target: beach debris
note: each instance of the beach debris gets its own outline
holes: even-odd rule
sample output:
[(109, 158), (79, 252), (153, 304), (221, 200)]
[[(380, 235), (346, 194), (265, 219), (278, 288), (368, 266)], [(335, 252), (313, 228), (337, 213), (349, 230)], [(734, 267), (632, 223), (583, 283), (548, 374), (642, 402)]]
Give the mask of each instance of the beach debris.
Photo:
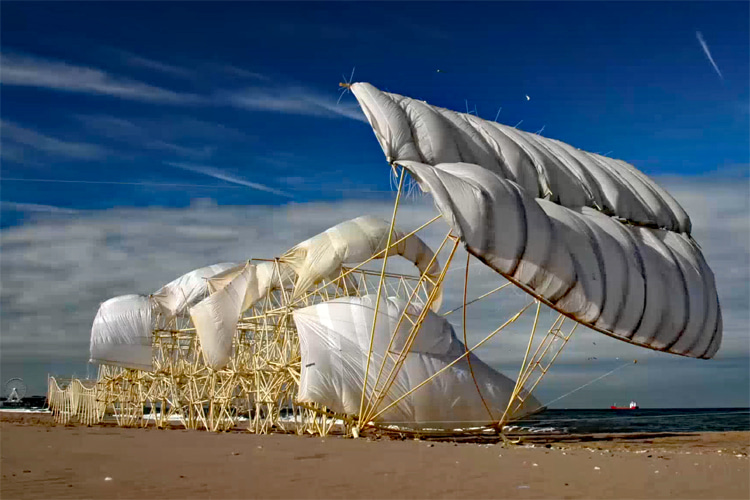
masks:
[(263, 449), (263, 447), (261, 446), (257, 446), (257, 449)]
[(529, 95), (525, 95), (527, 101), (530, 101), (530, 97)]
[(434, 447), (434, 445), (435, 444), (432, 443), (428, 444), (428, 447)]
[(498, 457), (502, 457), (502, 454), (499, 454)]
[(655, 473), (657, 474), (660, 472), (657, 470), (655, 470)]
[(595, 465), (594, 470), (600, 470), (600, 467), (596, 466)]
[(237, 451), (233, 452), (232, 453), (233, 456), (237, 456), (240, 455), (240, 452), (235, 452)]
[(112, 477), (107, 476), (107, 477), (104, 478), (104, 481), (112, 481)]
[(531, 487), (527, 485), (520, 485), (516, 488), (519, 489), (528, 489)]
[(534, 467), (536, 467), (539, 465), (536, 463), (532, 463), (533, 468)]
[(23, 470), (23, 473), (29, 473), (32, 471), (28, 470)]

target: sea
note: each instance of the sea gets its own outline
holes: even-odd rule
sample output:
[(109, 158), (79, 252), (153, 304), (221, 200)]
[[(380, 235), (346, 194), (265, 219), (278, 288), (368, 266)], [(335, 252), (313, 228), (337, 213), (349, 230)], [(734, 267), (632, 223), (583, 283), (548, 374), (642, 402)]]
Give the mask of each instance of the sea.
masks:
[[(689, 409), (647, 409), (625, 410), (590, 409), (548, 409), (540, 413), (507, 425), (504, 430), (512, 432), (527, 433), (574, 434), (611, 433), (654, 433), (750, 431), (750, 408), (691, 408)], [(0, 412), (49, 413), (44, 404), (28, 404), (21, 408), (4, 408), (0, 401)]]
[(549, 409), (521, 421), (513, 422), (507, 429), (513, 431), (536, 433), (569, 433), (576, 434), (605, 433), (641, 433), (750, 431), (750, 408), (692, 408), (688, 409), (647, 409), (625, 410), (587, 409)]

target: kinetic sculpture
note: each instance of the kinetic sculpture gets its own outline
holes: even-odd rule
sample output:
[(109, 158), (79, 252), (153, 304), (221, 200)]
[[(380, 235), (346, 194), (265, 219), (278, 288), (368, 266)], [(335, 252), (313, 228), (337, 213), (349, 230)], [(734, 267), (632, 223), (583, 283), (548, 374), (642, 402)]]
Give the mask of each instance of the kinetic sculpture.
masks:
[[(426, 434), (498, 431), (507, 423), (543, 408), (532, 394), (579, 325), (641, 347), (697, 358), (712, 358), (721, 344), (721, 314), (713, 275), (692, 236), (689, 216), (669, 194), (628, 163), (573, 148), (564, 143), (376, 89), (368, 83), (350, 84), (399, 182), (391, 222), (364, 216), (341, 224), (296, 246), (274, 260), (210, 266), (188, 273), (148, 297), (124, 296), (103, 303), (92, 328), (91, 359), (101, 365), (97, 400), (117, 417), (121, 425), (167, 424), (175, 418), (187, 427), (220, 430), (232, 427), (245, 417), (252, 432), (286, 431), (328, 433), (336, 422), (355, 437), (368, 427)], [(529, 314), (531, 329), (515, 382), (481, 361), (473, 352)], [(467, 340), (467, 306), (481, 300), (497, 300), (496, 292), (516, 289), (528, 293), (528, 301), (472, 347)], [(407, 176), (433, 197), (438, 215), (408, 234), (397, 229), (398, 210)], [(445, 280), (461, 243), (467, 251), (462, 304), (446, 312), (440, 311)], [(491, 291), (469, 300), (469, 265), (473, 258), (492, 269), (504, 283)], [(443, 241), (433, 252), (417, 234), (441, 219), (447, 226)], [(416, 264), (418, 276), (389, 272), (388, 261), (397, 254)], [(460, 310), (461, 340), (447, 318)], [(543, 309), (555, 312), (545, 325)], [(379, 260), (380, 271), (367, 266)]]

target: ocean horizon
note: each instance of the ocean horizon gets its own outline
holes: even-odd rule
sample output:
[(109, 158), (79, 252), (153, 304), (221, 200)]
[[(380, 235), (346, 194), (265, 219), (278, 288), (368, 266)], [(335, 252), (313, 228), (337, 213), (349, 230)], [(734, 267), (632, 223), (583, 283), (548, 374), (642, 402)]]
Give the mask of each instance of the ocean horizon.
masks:
[(618, 410), (608, 409), (549, 409), (524, 419), (511, 423), (508, 429), (534, 433), (561, 433), (580, 434), (603, 433), (642, 433), (681, 432), (715, 432), (750, 431), (750, 408), (742, 407), (732, 408), (647, 408)]

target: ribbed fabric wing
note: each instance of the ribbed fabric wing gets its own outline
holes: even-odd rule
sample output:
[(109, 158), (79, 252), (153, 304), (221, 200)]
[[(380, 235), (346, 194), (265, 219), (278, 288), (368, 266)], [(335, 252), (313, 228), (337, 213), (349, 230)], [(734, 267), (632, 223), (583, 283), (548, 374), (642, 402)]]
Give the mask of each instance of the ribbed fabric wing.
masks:
[(690, 238), (690, 219), (676, 201), (653, 181), (627, 163), (581, 151), (563, 143), (396, 95), (384, 93), (366, 83), (351, 86), (372, 126), (389, 162), (402, 165), (414, 175), (422, 189), (432, 194), (438, 208), (471, 253), (545, 303), (585, 325), (622, 340), (649, 348), (692, 357), (711, 358), (721, 344), (722, 319), (713, 275), (696, 243)]

